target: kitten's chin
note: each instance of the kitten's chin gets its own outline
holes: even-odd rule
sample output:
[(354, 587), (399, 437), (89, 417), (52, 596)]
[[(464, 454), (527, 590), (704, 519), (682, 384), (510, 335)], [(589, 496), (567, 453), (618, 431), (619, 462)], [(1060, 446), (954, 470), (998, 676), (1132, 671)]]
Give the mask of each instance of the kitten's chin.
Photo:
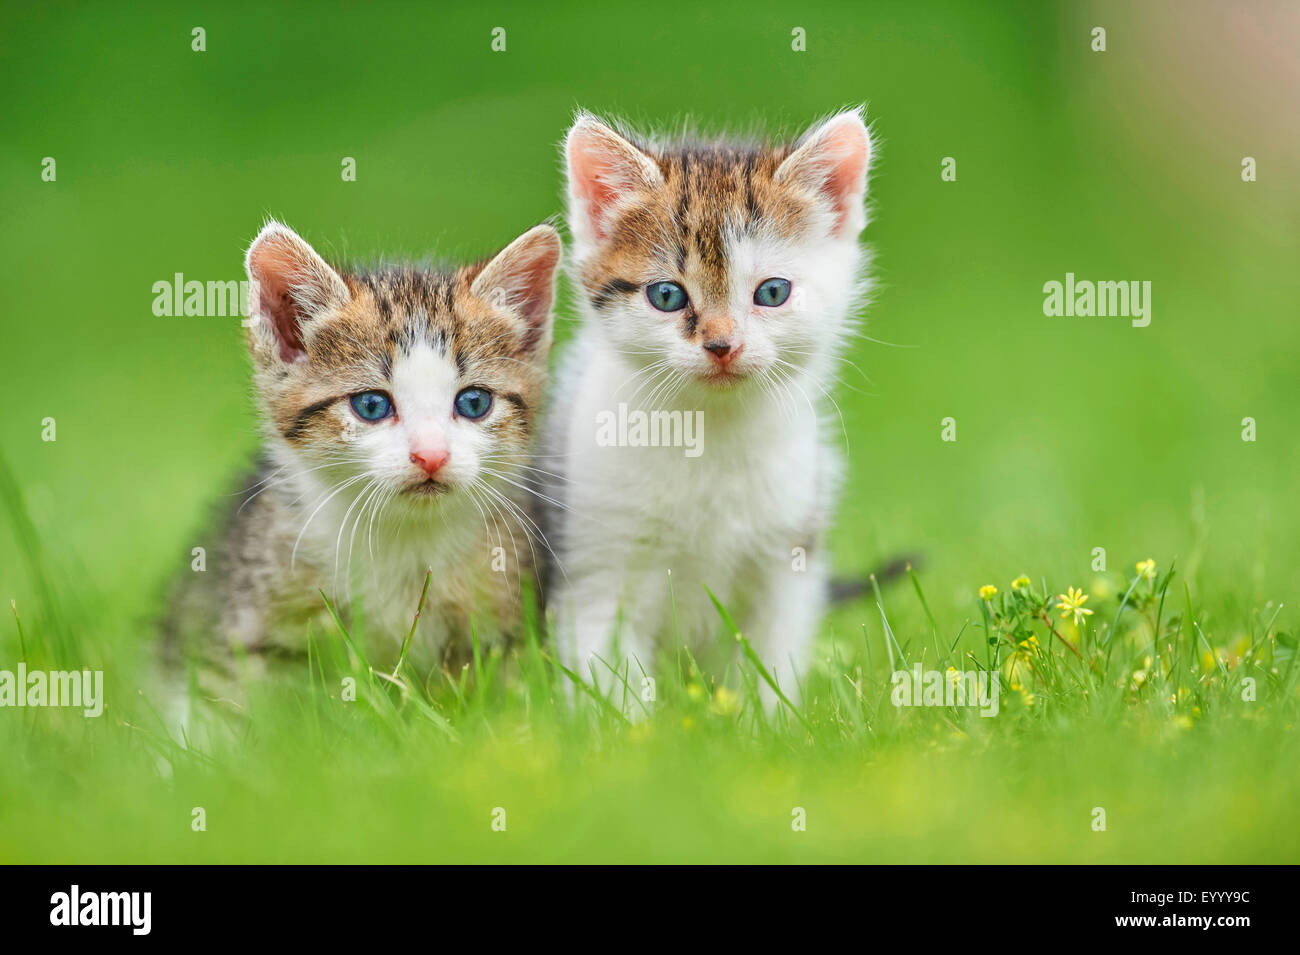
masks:
[(712, 369), (706, 372), (699, 373), (695, 376), (697, 380), (709, 388), (719, 390), (728, 390), (734, 388), (748, 380), (750, 376), (749, 371), (736, 371), (716, 369)]
[(403, 495), (409, 499), (420, 501), (427, 500), (431, 501), (445, 496), (453, 490), (450, 484), (430, 478), (408, 484), (403, 490)]

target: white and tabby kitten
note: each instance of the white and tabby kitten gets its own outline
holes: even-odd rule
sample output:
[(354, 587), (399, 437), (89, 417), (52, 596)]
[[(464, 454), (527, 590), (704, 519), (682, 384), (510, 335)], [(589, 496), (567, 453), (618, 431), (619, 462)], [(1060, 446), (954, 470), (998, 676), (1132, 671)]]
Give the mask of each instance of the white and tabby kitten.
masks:
[(431, 584), (408, 659), (424, 668), (468, 652), (471, 616), (486, 642), (510, 632), (520, 621), (520, 582), (541, 546), (524, 495), (533, 435), (547, 375), (554, 279), (562, 249), (557, 232), (546, 224), (531, 229), (487, 262), (442, 271), (403, 266), (347, 271), (329, 266), (297, 233), (273, 221), (262, 230), (247, 253), (252, 315), (247, 337), (264, 440), (263, 462), (249, 491), (240, 494), (208, 559), (207, 572), (185, 581), (165, 630), (172, 659), (198, 657), (218, 674), (215, 693), (233, 664), (232, 648), (253, 659), (302, 650), (307, 621), (317, 622), (317, 635), (333, 631), (320, 592), (327, 594), (345, 616), (363, 604), (374, 662), (391, 666), (412, 623), (428, 570)]
[[(828, 595), (828, 566), (823, 539), (843, 469), (826, 412), (838, 358), (865, 286), (865, 257), (857, 239), (866, 222), (864, 202), (872, 143), (859, 111), (848, 111), (815, 126), (794, 143), (656, 142), (623, 135), (587, 114), (579, 117), (566, 140), (572, 267), (583, 321), (556, 386), (558, 408), (547, 427), (551, 466), (564, 468), (552, 491), (565, 505), (548, 516), (563, 575), (552, 574), (549, 591), (562, 658), (583, 675), (612, 686), (611, 668), (618, 668), (638, 690), (643, 672), (652, 676), (654, 653), (676, 636), (696, 647), (720, 630), (706, 584), (733, 614), (788, 696), (796, 697)], [(628, 446), (609, 446), (611, 416), (641, 412), (698, 413), (703, 430), (698, 449), (646, 445), (628, 428), (617, 432)], [(669, 600), (669, 570), (676, 602)]]

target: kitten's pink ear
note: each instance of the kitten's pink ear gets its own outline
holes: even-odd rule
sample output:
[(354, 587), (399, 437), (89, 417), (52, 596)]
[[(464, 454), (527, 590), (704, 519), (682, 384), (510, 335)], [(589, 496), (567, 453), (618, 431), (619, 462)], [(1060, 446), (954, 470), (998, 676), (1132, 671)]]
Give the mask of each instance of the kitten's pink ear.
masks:
[(306, 360), (304, 341), (309, 325), (348, 303), (350, 295), (341, 277), (296, 232), (273, 220), (262, 229), (247, 253), (246, 266), (251, 283), (250, 306), (255, 334), (264, 334), (268, 326), (274, 337), (280, 359), (289, 363)]
[(830, 204), (835, 216), (831, 234), (838, 236), (855, 237), (866, 224), (864, 204), (868, 171), (872, 150), (871, 139), (860, 109), (840, 113), (805, 133), (794, 152), (783, 161), (776, 174), (777, 183), (798, 184), (823, 196)]
[(545, 357), (549, 345), (552, 325), (551, 310), (554, 299), (555, 279), (562, 250), (561, 241), (556, 229), (542, 223), (518, 237), (484, 266), (471, 284), (471, 292), (496, 308), (516, 313), (525, 323), (524, 347), (529, 351), (535, 351)]
[(570, 227), (578, 241), (597, 241), (606, 237), (612, 213), (621, 199), (630, 193), (662, 184), (662, 177), (656, 163), (644, 152), (589, 114), (580, 114), (568, 134), (565, 145), (570, 201)]

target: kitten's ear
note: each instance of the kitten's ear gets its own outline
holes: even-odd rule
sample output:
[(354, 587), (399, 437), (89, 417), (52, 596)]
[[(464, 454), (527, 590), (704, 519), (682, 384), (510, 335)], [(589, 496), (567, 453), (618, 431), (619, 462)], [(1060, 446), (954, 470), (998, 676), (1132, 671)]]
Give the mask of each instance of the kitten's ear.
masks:
[(555, 279), (562, 250), (561, 240), (556, 230), (550, 225), (543, 224), (534, 227), (517, 238), (485, 265), (472, 282), (471, 293), (496, 307), (513, 312), (522, 319), (526, 327), (524, 345), (527, 350), (545, 356), (550, 342), (552, 324), (551, 309), (554, 299)]
[(579, 115), (567, 136), (565, 145), (570, 203), (570, 227), (578, 241), (596, 241), (605, 237), (613, 211), (619, 200), (630, 192), (662, 184), (662, 177), (657, 165), (647, 154), (590, 114)]
[(272, 220), (264, 226), (246, 254), (246, 268), (251, 283), (250, 300), (254, 334), (265, 337), (268, 328), (273, 335), (280, 359), (288, 363), (307, 360), (304, 341), (310, 325), (347, 303), (351, 297), (342, 278), (296, 232)]
[(806, 132), (793, 152), (783, 161), (776, 174), (777, 183), (798, 184), (824, 197), (830, 204), (835, 216), (832, 235), (855, 237), (867, 223), (863, 206), (872, 147), (871, 138), (859, 108), (838, 114)]

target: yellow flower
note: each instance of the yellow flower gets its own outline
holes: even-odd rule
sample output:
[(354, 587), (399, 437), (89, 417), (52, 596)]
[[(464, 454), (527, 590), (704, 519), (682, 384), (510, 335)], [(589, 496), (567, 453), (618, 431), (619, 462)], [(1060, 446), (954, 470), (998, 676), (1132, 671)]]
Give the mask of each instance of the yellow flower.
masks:
[(1037, 654), (1040, 649), (1040, 645), (1036, 635), (1031, 634), (1027, 639), (1019, 642), (1017, 645), (1027, 653), (1031, 652)]
[(1139, 688), (1146, 682), (1147, 676), (1147, 672), (1140, 669), (1133, 672), (1132, 677), (1133, 683)]
[(1240, 666), (1244, 659), (1248, 659), (1251, 644), (1249, 637), (1243, 634), (1237, 637), (1225, 647), (1217, 648), (1218, 653), (1225, 666), (1230, 670)]
[(1063, 621), (1073, 616), (1076, 628), (1086, 616), (1091, 615), (1093, 611), (1082, 606), (1090, 598), (1086, 593), (1071, 586), (1067, 593), (1058, 595), (1056, 609), (1062, 611), (1061, 616)]
[(740, 708), (740, 698), (736, 692), (725, 687), (719, 687), (715, 693), (710, 709), (715, 715), (726, 716), (738, 712)]
[(1156, 575), (1156, 565), (1153, 559), (1148, 558), (1147, 560), (1141, 561), (1136, 564), (1136, 570), (1139, 576), (1144, 577), (1149, 580), (1154, 580)]
[(689, 699), (697, 702), (705, 698), (706, 693), (703, 687), (699, 683), (692, 682), (686, 687), (687, 694)]
[(979, 595), (983, 600), (988, 601), (992, 599), (998, 592), (996, 587), (992, 585), (985, 585), (979, 588)]
[(1025, 575), (1021, 575), (1011, 582), (1012, 590), (1028, 589), (1031, 585), (1031, 580)]

